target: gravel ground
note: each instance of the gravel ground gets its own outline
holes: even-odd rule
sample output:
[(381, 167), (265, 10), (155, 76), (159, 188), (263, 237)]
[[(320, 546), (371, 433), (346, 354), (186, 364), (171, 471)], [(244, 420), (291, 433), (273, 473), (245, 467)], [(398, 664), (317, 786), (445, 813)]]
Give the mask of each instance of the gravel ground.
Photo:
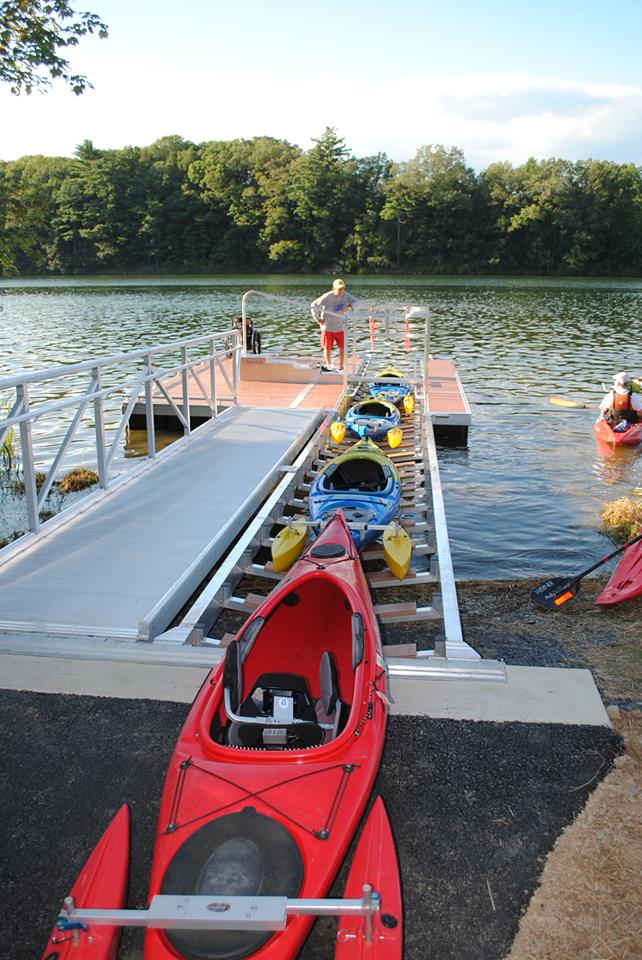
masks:
[[(510, 947), (521, 915), (534, 889), (545, 856), (564, 827), (576, 817), (591, 790), (608, 771), (621, 746), (618, 736), (606, 728), (463, 722), (397, 717), (391, 719), (376, 791), (386, 800), (399, 852), (405, 907), (406, 960), (500, 960)], [(3, 859), (4, 920), (3, 957), (18, 960), (40, 955), (59, 905), (92, 846), (120, 804), (126, 800), (131, 805), (133, 828), (130, 906), (143, 907), (164, 769), (188, 707), (180, 704), (1, 691), (0, 715), (4, 752), (0, 789)], [(332, 954), (334, 923), (318, 922), (300, 956), (302, 960), (327, 960)], [(140, 957), (140, 936), (128, 931), (121, 947), (120, 960)]]

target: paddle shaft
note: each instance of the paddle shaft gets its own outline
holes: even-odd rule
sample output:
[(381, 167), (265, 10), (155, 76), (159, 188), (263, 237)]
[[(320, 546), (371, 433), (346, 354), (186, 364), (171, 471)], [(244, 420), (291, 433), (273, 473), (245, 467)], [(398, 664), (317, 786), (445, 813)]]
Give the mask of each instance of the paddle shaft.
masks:
[(549, 401), (550, 403), (565, 407), (572, 408), (595, 409), (596, 408), (595, 404), (590, 404), (571, 401), (564, 398), (556, 397), (549, 397)]
[(567, 588), (571, 587), (577, 583), (587, 575), (638, 541), (642, 540), (642, 532), (621, 546), (611, 553), (606, 555), (594, 564), (569, 581), (568, 580)]

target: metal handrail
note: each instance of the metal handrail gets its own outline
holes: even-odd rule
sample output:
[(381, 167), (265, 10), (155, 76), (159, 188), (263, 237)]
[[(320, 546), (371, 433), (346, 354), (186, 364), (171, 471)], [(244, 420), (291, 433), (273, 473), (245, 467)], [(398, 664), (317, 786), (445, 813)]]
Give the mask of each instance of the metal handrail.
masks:
[[(396, 323), (404, 323), (404, 334), (406, 321), (425, 319), (424, 345), (424, 359), (429, 357), (431, 322), (431, 309), (427, 306), (410, 306), (404, 307), (396, 306), (386, 307), (380, 305), (373, 307), (357, 303), (351, 311), (351, 331), (353, 357), (356, 357), (356, 320), (378, 321), (384, 324), (386, 336), (393, 336), (392, 325)], [(264, 291), (250, 289), (243, 294), (241, 302), (242, 328), (242, 356), (247, 356), (247, 303), (251, 295), (278, 302), (287, 302), (302, 307), (304, 303), (293, 298), (282, 295), (271, 294)], [(305, 304), (307, 310), (310, 304)]]
[[(100, 488), (106, 490), (109, 486), (114, 458), (135, 404), (144, 403), (147, 440), (147, 458), (156, 458), (156, 448), (153, 406), (155, 386), (173, 410), (187, 435), (191, 434), (191, 417), (188, 390), (188, 373), (192, 377), (209, 408), (212, 419), (218, 415), (218, 375), (222, 376), (230, 392), (233, 404), (237, 404), (241, 347), (239, 330), (233, 329), (187, 338), (35, 372), (26, 372), (0, 379), (0, 391), (15, 389), (15, 398), (9, 416), (0, 421), (0, 445), (13, 426), (19, 430), (29, 530), (37, 534), (40, 528), (40, 512), (87, 407), (93, 404), (96, 460)], [(39, 418), (75, 407), (75, 414), (59, 444), (40, 490), (36, 490), (36, 475), (32, 426)], [(89, 383), (82, 393), (35, 405), (29, 394), (30, 385), (65, 378), (90, 371)], [(104, 399), (130, 391), (108, 448), (105, 434)], [(104, 368), (142, 361), (139, 372), (110, 386), (103, 386)], [(166, 390), (162, 380), (180, 375), (182, 391), (180, 407)], [(180, 352), (180, 360), (167, 367), (157, 367), (154, 361), (160, 354)], [(190, 360), (188, 349), (204, 345), (205, 352)], [(232, 381), (221, 363), (232, 355)], [(201, 376), (209, 366), (209, 391), (203, 384)], [(224, 349), (216, 349), (222, 341)]]

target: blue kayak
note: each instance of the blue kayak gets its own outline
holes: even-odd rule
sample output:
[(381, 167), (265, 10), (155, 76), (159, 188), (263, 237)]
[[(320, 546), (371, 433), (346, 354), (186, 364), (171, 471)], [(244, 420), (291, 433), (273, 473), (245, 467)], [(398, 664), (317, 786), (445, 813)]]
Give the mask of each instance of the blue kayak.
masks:
[(394, 404), (382, 399), (375, 399), (371, 398), (358, 402), (347, 411), (345, 418), (346, 427), (353, 433), (360, 437), (378, 439), (386, 436), (388, 430), (400, 425), (400, 412)]
[[(372, 382), (368, 384), (368, 389), (371, 396), (375, 398), (381, 398), (393, 404), (399, 404), (410, 391), (410, 385), (404, 382), (396, 384)], [(396, 368), (390, 366), (377, 372), (376, 377), (395, 377), (401, 379), (404, 375)]]
[[(314, 481), (309, 494), (309, 512), (311, 520), (326, 523), (333, 517), (338, 508), (342, 510), (348, 524), (367, 524), (386, 525), (397, 515), (401, 497), (401, 487), (399, 475), (395, 466), (371, 440), (365, 438), (329, 462)], [(351, 533), (358, 551), (381, 535), (381, 530), (357, 529), (351, 528)]]

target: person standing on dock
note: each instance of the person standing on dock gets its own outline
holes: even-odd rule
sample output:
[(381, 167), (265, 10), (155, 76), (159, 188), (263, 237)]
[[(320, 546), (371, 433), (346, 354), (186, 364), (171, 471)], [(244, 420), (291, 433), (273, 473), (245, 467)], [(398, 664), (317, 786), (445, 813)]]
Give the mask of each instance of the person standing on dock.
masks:
[(333, 284), (332, 289), (312, 302), (311, 307), (312, 315), (321, 327), (321, 343), (323, 350), (323, 363), (321, 367), (322, 372), (332, 371), (331, 356), (332, 347), (336, 342), (339, 352), (339, 365), (338, 372), (343, 372), (345, 353), (345, 336), (347, 311), (351, 309), (356, 300), (345, 288), (345, 282), (338, 277)]

